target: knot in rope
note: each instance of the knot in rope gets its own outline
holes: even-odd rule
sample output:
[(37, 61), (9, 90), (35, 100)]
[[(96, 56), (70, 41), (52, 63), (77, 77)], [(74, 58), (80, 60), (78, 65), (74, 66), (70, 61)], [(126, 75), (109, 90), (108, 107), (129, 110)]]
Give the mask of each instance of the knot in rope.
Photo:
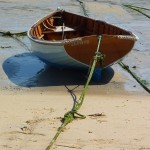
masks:
[(74, 112), (72, 111), (67, 112), (64, 116), (63, 121), (63, 123), (65, 123), (67, 124), (74, 120)]
[(105, 54), (103, 54), (99, 51), (96, 51), (98, 52), (95, 52), (94, 60), (98, 61), (100, 65), (101, 68), (104, 62), (105, 56)]
[[(64, 126), (65, 126), (71, 122), (75, 119), (78, 118), (83, 119), (87, 118), (83, 115), (78, 113), (76, 109), (72, 109), (72, 110), (67, 112), (64, 116), (63, 120), (62, 121)], [(76, 115), (78, 116), (75, 116)]]

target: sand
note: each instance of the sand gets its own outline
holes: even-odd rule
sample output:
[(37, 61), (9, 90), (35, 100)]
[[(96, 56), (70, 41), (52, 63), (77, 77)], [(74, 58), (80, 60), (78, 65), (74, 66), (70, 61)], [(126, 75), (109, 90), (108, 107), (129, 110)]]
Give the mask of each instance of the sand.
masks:
[[(149, 105), (150, 107), (149, 95), (141, 93), (137, 95), (129, 93), (127, 94), (105, 94), (98, 92), (92, 93), (94, 88), (90, 87), (84, 103), (79, 113), (86, 115), (86, 119), (82, 120), (76, 120), (67, 126), (63, 133), (61, 134), (53, 148), (53, 149), (62, 150), (71, 149), (96, 150), (100, 149), (107, 150), (109, 149), (120, 150), (126, 149), (131, 150), (146, 150), (150, 149), (149, 137), (150, 135), (150, 112)], [(59, 92), (54, 91), (44, 92), (36, 92), (34, 91), (17, 93), (11, 92), (0, 95), (1, 100), (0, 111), (0, 116), (1, 120), (0, 125), (0, 149), (27, 150), (34, 150), (32, 149), (40, 150), (45, 149), (48, 144), (53, 137), (58, 128), (61, 124), (60, 119), (72, 106), (73, 102), (71, 97), (63, 87)], [(81, 87), (74, 93), (79, 97), (82, 87)], [(101, 115), (95, 115), (93, 114), (103, 114)]]

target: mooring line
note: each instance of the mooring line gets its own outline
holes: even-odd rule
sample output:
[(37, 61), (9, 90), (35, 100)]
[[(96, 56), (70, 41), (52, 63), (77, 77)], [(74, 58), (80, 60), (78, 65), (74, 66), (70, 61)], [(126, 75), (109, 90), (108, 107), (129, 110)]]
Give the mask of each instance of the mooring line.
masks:
[(2, 34), (2, 36), (14, 36), (12, 35), (21, 36), (26, 36), (27, 35), (27, 31), (20, 32), (14, 33), (9, 32), (11, 31), (0, 31), (0, 34)]
[(122, 62), (117, 63), (124, 69), (131, 74), (134, 79), (145, 89), (148, 93), (150, 93), (150, 89), (145, 85), (146, 84), (142, 82), (145, 80), (141, 80), (139, 77), (135, 76), (137, 75), (135, 74), (131, 71), (127, 65)]
[(145, 8), (141, 7), (139, 7), (131, 5), (126, 5), (124, 4), (122, 5), (128, 8), (136, 11), (140, 13), (150, 19), (150, 15), (148, 15), (142, 11), (141, 10), (141, 9), (144, 10), (150, 11), (150, 9)]
[(73, 101), (73, 105), (72, 110), (74, 108), (77, 101), (77, 97), (74, 92), (74, 90), (80, 86), (81, 85), (78, 85), (72, 89), (69, 89), (65, 84), (65, 86), (72, 97)]
[[(138, 77), (137, 76), (137, 75), (130, 70), (127, 66), (126, 64), (121, 61), (118, 63), (118, 64), (129, 73), (130, 73), (135, 80), (149, 93), (150, 93), (150, 89), (142, 82), (144, 80), (142, 80)], [(140, 9), (146, 10), (150, 11), (150, 9), (145, 8), (141, 7), (139, 7), (131, 5), (126, 5), (124, 4), (123, 6), (127, 7), (136, 11), (137, 11), (150, 19), (150, 16), (146, 14), (139, 10)], [(78, 0), (77, 1), (81, 3), (79, 4), (82, 4), (84, 15), (85, 13), (87, 17), (88, 16), (85, 8), (83, 7), (85, 7), (82, 1)]]
[[(141, 80), (136, 74), (132, 72), (126, 64), (122, 62), (119, 62), (118, 64), (129, 73), (130, 73), (135, 80), (149, 93), (150, 93), (150, 89), (146, 86), (145, 81), (144, 83), (142, 82), (146, 80)], [(142, 7), (135, 6), (133, 5), (129, 5), (123, 4), (123, 6), (136, 11), (140, 13), (150, 19), (150, 16), (145, 13), (142, 11), (140, 10), (145, 10), (150, 11), (150, 9)]]
[(148, 8), (136, 6), (133, 5), (123, 4), (123, 6), (128, 7), (133, 7), (139, 9), (150, 11), (150, 9)]
[(98, 39), (98, 43), (94, 58), (93, 57), (93, 61), (89, 75), (83, 90), (78, 101), (76, 101), (74, 107), (70, 111), (65, 114), (63, 119), (61, 120), (63, 121), (61, 126), (59, 127), (57, 132), (45, 150), (50, 150), (55, 142), (66, 126), (74, 120), (78, 118), (83, 119), (87, 118), (83, 115), (78, 113), (78, 111), (81, 107), (83, 103), (88, 87), (93, 75), (95, 67), (96, 67), (97, 61), (102, 62), (104, 62), (99, 60), (103, 58), (104, 57), (100, 57), (100, 53), (101, 54), (99, 50), (101, 40), (101, 36), (99, 36)]
[[(97, 61), (102, 62), (104, 61), (102, 60), (98, 60), (103, 58), (104, 58), (104, 54), (103, 56), (99, 51), (99, 47), (101, 39), (101, 37), (99, 37), (98, 41), (98, 45), (93, 61), (91, 69), (86, 83), (80, 97), (78, 101), (76, 101), (76, 96), (73, 92), (78, 86), (74, 88), (71, 90), (66, 86), (65, 86), (68, 90), (68, 91), (71, 95), (74, 101), (74, 104), (72, 110), (71, 110), (65, 114), (63, 119), (62, 120), (62, 125), (59, 127), (57, 132), (45, 150), (50, 150), (53, 145), (56, 141), (58, 137), (62, 132), (67, 125), (75, 119), (77, 118), (84, 119), (85, 117), (85, 116), (80, 114), (77, 112), (80, 108), (82, 106), (87, 89), (92, 77)], [(21, 41), (17, 38), (13, 36), (15, 35), (13, 34), (8, 31), (9, 32), (2, 33), (4, 32), (0, 32), (4, 36), (9, 36), (15, 39), (21, 43), (22, 44), (30, 51), (30, 49)], [(84, 4), (81, 0), (77, 0), (80, 4), (83, 10), (85, 16), (89, 16), (88, 15), (85, 8)], [(128, 70), (123, 62), (118, 63), (124, 68), (126, 68), (126, 70)], [(24, 34), (27, 32), (19, 32)], [(127, 72), (132, 73), (130, 70)], [(25, 36), (27, 35), (23, 35), (21, 36)], [(19, 33), (16, 34), (19, 35)], [(149, 93), (149, 88), (148, 91)]]
[(18, 38), (20, 36), (26, 36), (27, 34), (27, 33), (25, 30), (24, 32), (12, 33), (9, 31), (0, 31), (0, 34), (2, 34), (2, 36), (6, 37), (10, 37), (14, 39), (18, 42), (24, 47), (26, 48), (24, 49), (27, 49), (30, 53), (31, 51), (27, 45)]
[(30, 52), (31, 52), (30, 48), (23, 42), (17, 37), (12, 36), (12, 38), (13, 38), (17, 41)]
[(85, 3), (80, 0), (76, 0), (79, 2), (85, 16), (89, 17), (89, 15), (88, 15), (84, 5), (84, 4)]

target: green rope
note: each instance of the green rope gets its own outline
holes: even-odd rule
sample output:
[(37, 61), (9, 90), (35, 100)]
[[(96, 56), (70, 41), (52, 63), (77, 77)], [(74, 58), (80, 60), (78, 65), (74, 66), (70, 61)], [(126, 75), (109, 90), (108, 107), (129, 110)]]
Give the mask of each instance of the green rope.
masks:
[(145, 82), (142, 82), (146, 80), (142, 80), (133, 73), (129, 68), (129, 67), (122, 62), (119, 62), (119, 65), (128, 72), (129, 72), (136, 81), (149, 93), (150, 93), (150, 89), (146, 86)]
[(124, 6), (131, 9), (136, 11), (140, 13), (150, 19), (150, 16), (145, 13), (142, 11), (141, 10), (141, 9), (145, 10), (149, 10), (150, 12), (150, 9), (145, 8), (141, 7), (137, 7), (132, 5), (122, 5)]
[(79, 2), (85, 16), (89, 17), (85, 8), (85, 7), (84, 3), (80, 0), (76, 0)]
[(150, 11), (150, 9), (148, 8), (140, 7), (132, 5), (123, 4), (123, 6), (127, 7), (131, 7), (139, 9), (141, 9), (145, 10)]
[(19, 44), (20, 42), (20, 45), (30, 52), (31, 52), (30, 48), (23, 42), (16, 36), (12, 36), (14, 35), (10, 36), (17, 41)]
[(5, 31), (0, 31), (0, 35), (1, 34), (3, 35), (1, 36), (10, 37), (14, 39), (19, 43), (22, 44), (20, 45), (24, 47), (29, 51), (31, 51), (27, 45), (19, 39), (19, 36), (26, 36), (27, 34), (27, 33), (25, 30), (24, 32), (12, 33), (9, 31), (5, 32), (7, 31), (3, 32)]
[(59, 127), (57, 132), (54, 137), (49, 144), (45, 150), (50, 150), (53, 145), (56, 141), (61, 132), (63, 131), (65, 127), (75, 119), (78, 118), (83, 119), (87, 118), (84, 115), (80, 114), (77, 112), (81, 107), (83, 103), (89, 83), (90, 83), (92, 76), (94, 72), (95, 66), (96, 68), (97, 61), (102, 62), (104, 61), (99, 59), (103, 59), (105, 57), (101, 57), (104, 55), (100, 53), (99, 50), (101, 40), (101, 36), (99, 36), (98, 39), (98, 44), (97, 49), (95, 53), (95, 55), (93, 59), (93, 61), (89, 75), (86, 83), (79, 99), (75, 104), (72, 110), (68, 112), (65, 114), (63, 119), (62, 120), (62, 125)]
[(2, 36), (14, 36), (12, 35), (21, 36), (26, 36), (27, 34), (27, 32), (25, 30), (24, 32), (12, 33), (9, 31), (5, 32), (7, 31), (0, 31), (0, 34), (2, 34)]
[[(126, 66), (123, 62), (119, 62), (119, 65), (128, 72), (129, 72), (136, 81), (149, 93), (150, 93), (150, 90), (146, 85), (144, 81), (146, 80), (142, 80), (138, 77), (137, 76), (137, 75), (132, 72), (127, 65)], [(136, 11), (140, 13), (150, 19), (150, 16), (140, 10), (145, 10), (150, 11), (150, 9), (136, 6), (130, 5), (122, 5), (124, 6), (131, 9)]]
[(101, 40), (101, 36), (99, 36), (98, 40), (98, 44), (97, 49), (95, 53), (95, 55), (93, 59), (94, 59), (93, 62), (92, 66), (91, 67), (88, 79), (86, 83), (83, 91), (79, 99), (77, 104), (75, 106), (75, 110), (79, 110), (83, 102), (84, 98), (85, 95), (89, 84), (91, 80), (92, 76), (94, 72), (95, 67), (98, 60), (99, 61), (101, 66), (104, 60), (104, 55), (99, 52), (100, 44)]
[[(126, 65), (122, 62), (117, 63), (123, 68), (129, 72), (133, 77), (134, 78), (135, 78), (138, 83), (148, 92), (150, 93), (150, 91), (146, 85), (145, 85), (143, 81), (144, 81), (146, 80), (142, 80), (133, 73), (132, 72), (127, 66), (128, 65)], [(136, 11), (142, 14), (150, 19), (150, 16), (140, 10), (140, 9), (150, 11), (150, 9), (142, 7), (139, 7), (131, 5), (127, 5), (123, 4), (123, 6), (127, 7)], [(86, 16), (88, 16), (85, 8), (82, 1), (78, 0), (76, 1), (80, 2), (80, 6), (82, 3), (82, 8), (85, 15), (86, 13)], [(100, 55), (100, 57), (103, 57), (99, 60), (102, 61), (103, 61), (105, 56), (106, 55)], [(100, 62), (101, 65), (103, 62)]]

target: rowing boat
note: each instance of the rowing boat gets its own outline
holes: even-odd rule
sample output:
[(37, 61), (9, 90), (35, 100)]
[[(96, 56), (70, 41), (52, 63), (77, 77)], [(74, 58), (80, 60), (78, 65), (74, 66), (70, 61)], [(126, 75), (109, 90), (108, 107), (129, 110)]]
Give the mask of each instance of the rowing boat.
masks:
[(89, 67), (94, 55), (97, 48), (98, 42), (98, 37), (101, 36), (101, 41), (99, 50), (101, 54), (105, 55), (104, 63), (100, 66), (98, 62), (96, 67), (104, 68), (109, 66), (117, 62), (129, 53), (132, 49), (137, 39), (137, 37), (131, 32), (116, 26), (105, 22), (100, 20), (97, 20), (62, 10), (57, 10), (46, 16), (38, 21), (30, 28), (28, 32), (28, 36), (31, 42), (31, 49), (38, 57), (47, 62), (55, 66), (66, 68), (85, 68)]

